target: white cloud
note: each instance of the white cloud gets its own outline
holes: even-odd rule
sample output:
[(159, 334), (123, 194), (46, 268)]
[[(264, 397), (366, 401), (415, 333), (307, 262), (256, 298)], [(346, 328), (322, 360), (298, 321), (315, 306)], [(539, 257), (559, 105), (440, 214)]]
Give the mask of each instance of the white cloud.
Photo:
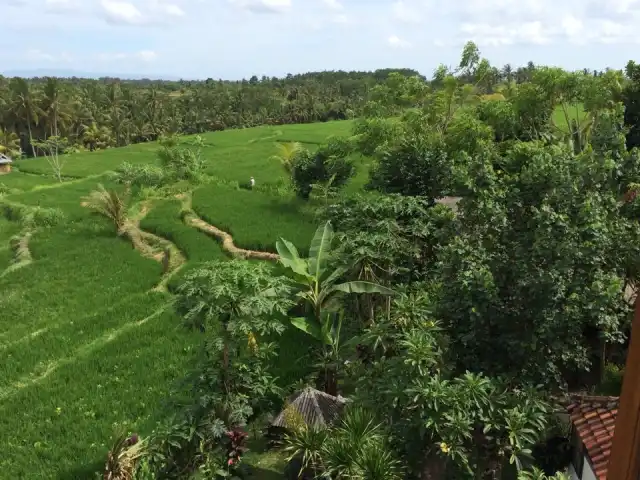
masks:
[(347, 15), (343, 14), (337, 14), (332, 17), (332, 22), (340, 24), (345, 24), (349, 23), (349, 19)]
[(56, 13), (61, 12), (68, 12), (77, 9), (79, 5), (77, 0), (45, 0), (45, 6), (47, 11)]
[(145, 62), (149, 63), (154, 61), (158, 58), (158, 54), (156, 52), (149, 50), (143, 50), (138, 52), (130, 53), (125, 52), (109, 53), (102, 53), (97, 55), (98, 59), (104, 62), (108, 62), (128, 60), (136, 60)]
[(101, 5), (104, 14), (108, 22), (118, 24), (139, 24), (143, 22), (144, 18), (141, 12), (134, 4), (122, 1), (112, 0), (101, 0)]
[(56, 54), (43, 51), (39, 49), (29, 49), (26, 53), (26, 58), (31, 61), (36, 62), (59, 63), (67, 63), (72, 61), (73, 57), (69, 53), (65, 52), (61, 52)]
[(331, 9), (336, 10), (342, 10), (345, 8), (339, 0), (323, 0), (324, 4)]
[(398, 48), (408, 48), (411, 46), (410, 42), (406, 41), (407, 40), (402, 39), (395, 35), (392, 35), (387, 38), (388, 43), (391, 47)]
[(464, 37), (475, 42), (480, 46), (501, 46), (519, 44), (533, 44), (542, 45), (550, 43), (551, 39), (545, 29), (542, 23), (538, 21), (534, 21), (511, 26), (507, 25), (498, 26), (484, 23), (480, 24), (474, 24), (466, 23), (461, 25), (460, 30)]
[(180, 17), (185, 15), (185, 12), (177, 5), (171, 4), (167, 4), (169, 5), (164, 5), (161, 7), (168, 15)]
[(402, 22), (409, 23), (419, 23), (422, 21), (422, 17), (418, 9), (408, 4), (403, 0), (398, 0), (393, 3), (391, 7), (393, 16), (398, 20)]
[(138, 52), (134, 55), (141, 60), (147, 62), (151, 62), (156, 60), (158, 56), (154, 51), (147, 50), (143, 50), (143, 51)]
[(256, 13), (283, 13), (289, 10), (292, 6), (292, 0), (229, 0), (231, 4), (243, 9)]
[(470, 39), (482, 46), (539, 45), (569, 43), (575, 44), (614, 43), (638, 43), (632, 31), (640, 22), (640, 0), (564, 0), (560, 2), (553, 0), (469, 0), (458, 3), (432, 3), (431, 7), (439, 21), (458, 22), (454, 35), (447, 43), (459, 45)]

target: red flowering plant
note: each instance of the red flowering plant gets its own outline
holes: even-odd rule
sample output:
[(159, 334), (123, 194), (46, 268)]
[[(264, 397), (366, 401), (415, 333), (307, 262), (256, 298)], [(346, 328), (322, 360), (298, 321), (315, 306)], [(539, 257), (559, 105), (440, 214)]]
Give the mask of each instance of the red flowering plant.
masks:
[(246, 451), (245, 443), (248, 437), (248, 433), (239, 429), (236, 429), (225, 432), (228, 440), (227, 447), (227, 463), (228, 467), (237, 466), (240, 462), (242, 454)]

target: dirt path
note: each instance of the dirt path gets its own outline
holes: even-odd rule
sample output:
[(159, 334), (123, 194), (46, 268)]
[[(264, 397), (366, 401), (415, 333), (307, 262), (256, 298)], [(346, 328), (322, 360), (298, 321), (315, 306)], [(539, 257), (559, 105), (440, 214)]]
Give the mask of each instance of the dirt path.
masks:
[(130, 217), (130, 223), (126, 231), (126, 235), (131, 241), (135, 249), (145, 256), (159, 262), (163, 263), (164, 271), (160, 281), (152, 290), (166, 292), (167, 286), (172, 277), (186, 264), (186, 257), (176, 244), (165, 238), (144, 230), (140, 227), (140, 223), (152, 208), (151, 202), (145, 201), (138, 205), (139, 209), (135, 214)]
[(267, 252), (243, 249), (236, 246), (233, 239), (232, 235), (208, 223), (198, 216), (192, 209), (191, 198), (191, 194), (182, 194), (175, 197), (182, 201), (182, 209), (184, 213), (183, 220), (187, 225), (198, 229), (203, 232), (216, 238), (221, 242), (223, 249), (227, 251), (235, 257), (246, 259), (251, 259), (273, 261), (278, 261), (280, 257), (276, 254)]

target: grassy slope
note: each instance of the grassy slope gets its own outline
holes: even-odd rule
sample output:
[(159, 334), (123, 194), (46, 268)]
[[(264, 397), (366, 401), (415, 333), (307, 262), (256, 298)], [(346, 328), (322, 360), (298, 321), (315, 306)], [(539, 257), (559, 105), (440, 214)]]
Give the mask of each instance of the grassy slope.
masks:
[[(21, 191), (7, 196), (8, 201), (63, 209), (67, 217), (64, 224), (36, 232), (31, 241), (34, 263), (0, 278), (0, 423), (0, 470), (6, 478), (76, 479), (90, 477), (91, 472), (101, 468), (116, 424), (146, 434), (163, 415), (163, 402), (177, 380), (183, 378), (201, 341), (201, 335), (186, 331), (170, 309), (153, 317), (170, 301), (167, 295), (149, 292), (161, 277), (160, 265), (137, 254), (125, 240), (114, 237), (111, 226), (82, 207), (81, 199), (101, 181), (108, 187), (110, 183), (96, 177), (124, 162), (154, 162), (156, 145), (146, 144), (99, 152), (72, 155), (66, 160), (66, 177), (94, 177), (58, 183), (50, 177), (23, 173), (47, 174), (49, 167), (43, 159), (16, 161), (21, 170), (1, 179), (6, 186)], [(295, 201), (291, 205), (263, 193), (206, 185), (195, 194), (196, 204), (206, 217), (223, 222), (244, 246), (271, 246), (279, 234), (289, 237), (301, 246), (307, 245), (314, 226)], [(284, 177), (279, 165), (268, 158), (276, 152), (275, 140), (300, 140), (313, 147), (333, 134), (348, 134), (349, 122), (314, 125), (260, 128), (204, 134), (209, 172), (225, 180), (244, 182), (252, 175), (262, 183), (275, 183)], [(160, 200), (142, 222), (142, 227), (172, 240), (187, 255), (188, 265), (180, 275), (204, 261), (227, 257), (214, 240), (182, 224), (180, 217), (180, 202), (176, 199)], [(20, 230), (20, 226), (0, 218), (0, 269), (10, 261), (9, 238)], [(265, 465), (265, 457), (248, 458), (249, 462), (263, 468), (258, 478), (266, 478), (281, 466)], [(298, 375), (283, 368), (283, 377)], [(304, 351), (302, 337), (295, 340)]]

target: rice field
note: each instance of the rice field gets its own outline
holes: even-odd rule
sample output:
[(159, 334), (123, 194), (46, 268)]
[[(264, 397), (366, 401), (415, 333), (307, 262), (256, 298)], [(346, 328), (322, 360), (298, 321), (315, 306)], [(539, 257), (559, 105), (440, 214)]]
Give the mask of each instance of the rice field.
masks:
[(236, 245), (246, 249), (276, 252), (275, 243), (281, 237), (291, 241), (302, 252), (306, 251), (317, 225), (311, 206), (305, 202), (299, 201), (292, 197), (277, 197), (265, 193), (216, 185), (200, 187), (193, 194), (193, 209), (201, 218), (231, 234)]
[[(0, 203), (58, 209), (65, 214), (60, 224), (35, 229), (29, 243), (32, 263), (2, 274), (14, 258), (9, 239), (23, 230), (20, 223), (0, 217), (0, 421), (0, 478), (85, 479), (102, 469), (112, 436), (119, 426), (147, 435), (167, 414), (165, 402), (190, 369), (203, 339), (200, 333), (187, 330), (171, 308), (171, 294), (154, 291), (162, 275), (162, 264), (138, 254), (126, 240), (116, 236), (112, 224), (81, 206), (82, 201), (100, 182), (108, 188), (114, 186), (105, 174), (123, 163), (156, 163), (156, 144), (142, 144), (118, 149), (70, 155), (65, 160), (62, 184), (52, 177), (45, 159), (19, 160), (13, 173), (0, 178)], [(305, 250), (316, 227), (312, 209), (293, 198), (281, 198), (264, 191), (248, 191), (233, 187), (254, 176), (261, 185), (277, 185), (285, 178), (279, 162), (269, 158), (277, 152), (276, 141), (300, 141), (312, 149), (332, 135), (348, 135), (351, 122), (331, 122), (326, 124), (259, 128), (203, 134), (207, 173), (229, 184), (203, 184), (193, 194), (193, 209), (207, 221), (234, 234), (237, 246), (274, 251), (275, 240), (283, 235)], [(141, 221), (140, 228), (173, 242), (186, 258), (187, 263), (168, 284), (171, 292), (185, 274), (207, 261), (229, 258), (216, 240), (182, 222), (181, 201), (174, 197), (151, 201), (152, 208)], [(305, 352), (304, 337), (293, 331), (283, 340), (297, 346), (278, 359), (278, 368), (284, 381), (299, 376), (294, 358)], [(270, 469), (259, 456), (254, 463), (266, 472)]]

